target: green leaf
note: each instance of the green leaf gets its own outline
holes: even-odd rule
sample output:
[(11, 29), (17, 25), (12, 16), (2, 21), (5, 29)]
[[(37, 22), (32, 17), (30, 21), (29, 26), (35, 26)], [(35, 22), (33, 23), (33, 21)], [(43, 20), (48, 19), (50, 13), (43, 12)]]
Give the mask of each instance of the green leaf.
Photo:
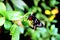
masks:
[(56, 36), (56, 40), (60, 40), (60, 34), (59, 34), (57, 35)]
[(3, 2), (0, 2), (0, 12), (3, 11), (1, 12), (6, 11), (6, 8)]
[(39, 7), (36, 9), (40, 12), (42, 12), (42, 9)]
[(10, 34), (13, 35), (16, 33), (20, 33), (20, 30), (18, 25), (17, 24), (13, 24), (10, 29)]
[(28, 20), (24, 21), (23, 19), (22, 24), (26, 27), (30, 26), (29, 25), (28, 22)]
[(0, 0), (0, 2), (1, 2), (5, 0)]
[(37, 7), (33, 6), (31, 9), (32, 12), (37, 12)]
[(20, 29), (18, 25), (15, 24), (14, 23), (10, 29), (10, 35), (12, 35), (12, 39), (10, 40), (19, 40), (20, 33)]
[(56, 40), (56, 38), (55, 37), (51, 37), (51, 40)]
[(9, 20), (21, 20), (22, 18), (23, 13), (18, 11), (8, 11), (6, 14), (6, 18)]
[(19, 9), (24, 10), (24, 7), (26, 7), (26, 4), (21, 0), (16, 0), (18, 1), (14, 0), (11, 0), (11, 1), (14, 5), (15, 6)]
[(13, 35), (12, 36), (11, 40), (19, 40), (20, 38), (20, 34), (17, 33)]
[(50, 6), (55, 6), (56, 0), (50, 0)]
[(40, 0), (34, 0), (34, 5), (37, 6), (38, 6), (38, 4)]
[(10, 29), (12, 25), (12, 23), (10, 21), (6, 20), (4, 24), (4, 28), (7, 30), (11, 30)]
[(35, 31), (37, 39), (39, 40), (39, 38), (41, 38), (40, 30), (37, 30)]
[(10, 35), (14, 35), (15, 32), (17, 27), (19, 27), (15, 24), (13, 24), (10, 29)]
[(42, 35), (43, 38), (45, 38), (49, 36), (48, 32), (46, 28), (37, 28), (37, 32), (38, 30)]
[(0, 2), (0, 14), (4, 16), (5, 16), (6, 8), (3, 2)]
[(50, 10), (52, 9), (45, 4), (46, 3), (41, 3), (41, 6), (46, 10)]
[(36, 16), (37, 19), (40, 19), (40, 13), (37, 13)]
[(19, 26), (20, 32), (22, 35), (24, 32), (24, 28), (23, 28)]
[(57, 23), (57, 20), (54, 20), (51, 22), (56, 23)]
[(51, 28), (51, 34), (53, 35), (57, 35), (58, 31), (58, 28), (55, 28), (55, 25), (52, 25)]
[(4, 17), (0, 17), (0, 26), (2, 26), (5, 22), (5, 18)]
[(49, 20), (48, 19), (45, 15), (41, 13), (37, 13), (40, 14), (39, 16), (39, 18), (37, 14), (36, 16), (36, 17), (41, 19), (38, 20), (43, 20), (48, 24), (46, 26), (47, 28), (51, 25)]
[(7, 1), (6, 6), (6, 11), (12, 11), (13, 10), (9, 3)]
[(50, 1), (49, 5), (52, 7), (55, 7), (56, 4), (58, 4), (60, 3), (55, 0), (50, 0), (49, 3)]
[(32, 40), (37, 40), (37, 33), (33, 32), (35, 34), (32, 34)]
[[(39, 16), (42, 21), (42, 19), (45, 20), (47, 22), (49, 22), (48, 18), (43, 14), (42, 13), (38, 13), (36, 16), (39, 14), (41, 16)], [(38, 18), (38, 17), (37, 16), (37, 18)]]
[(28, 28), (26, 34), (25, 32), (25, 36), (30, 35), (31, 36), (34, 32), (34, 30), (30, 28)]

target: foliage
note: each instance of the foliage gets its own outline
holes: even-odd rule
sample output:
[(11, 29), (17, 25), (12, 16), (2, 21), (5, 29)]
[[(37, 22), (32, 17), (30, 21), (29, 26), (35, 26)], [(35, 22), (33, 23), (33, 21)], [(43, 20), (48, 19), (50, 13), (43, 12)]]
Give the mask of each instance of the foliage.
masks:
[[(2, 0), (0, 1), (0, 27), (3, 27), (3, 24), (5, 29), (10, 31), (10, 35), (12, 35), (12, 37), (11, 40), (20, 40), (20, 36), (21, 34), (24, 34), (24, 37), (26, 37), (28, 35), (31, 36), (31, 40), (50, 40), (51, 39), (51, 40), (60, 40), (60, 34), (58, 34), (58, 28), (55, 27), (55, 24), (51, 24), (52, 21), (53, 23), (57, 23), (57, 20), (54, 19), (57, 13), (58, 14), (59, 13), (58, 7), (55, 5), (60, 4), (60, 2), (57, 1), (56, 0), (49, 0), (49, 6), (48, 7), (44, 0), (41, 0), (42, 2), (41, 2), (41, 6), (42, 8), (39, 7), (38, 4), (40, 0), (33, 0), (34, 1), (34, 6), (31, 7), (30, 9), (27, 4), (23, 1), (22, 0), (11, 0), (12, 4), (13, 4), (14, 9), (11, 7), (11, 5), (9, 4), (8, 0), (6, 0), (7, 2), (6, 2), (6, 5), (3, 3), (4, 0)], [(35, 17), (40, 21), (41, 21), (41, 23), (44, 25), (42, 27), (38, 27), (36, 29), (32, 29), (34, 27), (33, 24), (34, 22), (28, 19), (29, 16), (32, 14), (36, 13)], [(24, 9), (26, 9), (27, 11), (26, 13), (24, 12), (25, 10)], [(51, 7), (54, 7), (54, 9), (52, 10), (52, 8)], [(45, 10), (43, 14), (43, 9)], [(48, 15), (49, 17), (45, 16)], [(51, 28), (49, 29), (49, 27)], [(26, 29), (26, 32), (25, 32)], [(42, 9), (42, 8), (44, 8)], [(45, 13), (45, 15), (44, 14)], [(45, 26), (47, 26), (45, 27)], [(32, 28), (31, 27), (32, 27)], [(25, 33), (24, 32), (25, 32)]]

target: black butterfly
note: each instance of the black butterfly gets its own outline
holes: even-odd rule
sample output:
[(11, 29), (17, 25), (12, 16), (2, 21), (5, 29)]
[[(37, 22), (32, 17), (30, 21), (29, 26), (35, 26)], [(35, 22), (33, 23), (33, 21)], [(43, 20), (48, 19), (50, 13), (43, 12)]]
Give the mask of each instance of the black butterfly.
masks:
[(31, 14), (28, 18), (29, 20), (33, 20), (33, 24), (31, 25), (33, 25), (33, 29), (36, 29), (38, 27), (43, 27), (43, 25), (35, 16), (35, 14)]

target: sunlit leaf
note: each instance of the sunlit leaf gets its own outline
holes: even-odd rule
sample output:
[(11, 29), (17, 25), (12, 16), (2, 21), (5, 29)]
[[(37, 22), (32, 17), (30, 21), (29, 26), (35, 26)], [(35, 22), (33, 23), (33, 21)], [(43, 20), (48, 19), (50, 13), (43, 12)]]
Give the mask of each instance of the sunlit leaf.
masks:
[(51, 40), (56, 40), (56, 38), (55, 37), (51, 37)]
[(0, 13), (2, 11), (6, 11), (6, 8), (3, 2), (0, 2)]
[(18, 25), (14, 24), (13, 24), (10, 29), (10, 35), (12, 35), (12, 39), (10, 40), (19, 40), (20, 31), (20, 27)]
[(24, 10), (24, 6), (26, 6), (26, 4), (21, 0), (16, 0), (18, 1), (14, 0), (11, 0), (11, 1), (14, 5), (15, 6), (20, 9), (23, 10)]
[(58, 31), (58, 28), (55, 28), (55, 25), (52, 25), (51, 28), (51, 34), (53, 35), (57, 35)]
[(5, 16), (6, 8), (3, 2), (0, 2), (0, 14), (4, 16)]
[(22, 17), (23, 13), (18, 11), (8, 11), (6, 14), (6, 18), (10, 20), (18, 20), (22, 19)]
[(37, 33), (36, 32), (32, 32), (35, 34), (32, 34), (32, 40), (37, 40)]
[(2, 26), (5, 22), (5, 18), (4, 17), (0, 17), (0, 26)]
[(42, 35), (43, 39), (44, 38), (49, 36), (48, 32), (46, 28), (37, 28), (37, 32), (38, 30)]
[(13, 24), (10, 29), (10, 35), (13, 35), (17, 33), (17, 34), (20, 33), (20, 30), (18, 25), (14, 24)]
[(34, 31), (36, 32), (36, 36), (38, 40), (39, 40), (40, 37), (41, 39), (41, 35), (39, 31), (39, 30)]
[(13, 35), (12, 36), (11, 40), (19, 40), (20, 38), (20, 34), (17, 33)]
[(24, 28), (20, 27), (19, 26), (20, 33), (23, 34), (24, 32)]

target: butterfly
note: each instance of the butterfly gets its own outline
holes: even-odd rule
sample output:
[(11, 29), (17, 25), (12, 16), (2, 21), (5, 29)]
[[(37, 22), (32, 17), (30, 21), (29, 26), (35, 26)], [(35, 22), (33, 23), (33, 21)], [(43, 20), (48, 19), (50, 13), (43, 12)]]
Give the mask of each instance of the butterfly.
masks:
[(39, 21), (41, 20), (38, 20), (35, 16), (35, 14), (30, 14), (28, 18), (28, 20), (31, 20), (29, 21), (33, 20), (33, 24), (31, 25), (33, 25), (33, 29), (36, 29), (38, 27), (43, 27), (43, 24)]

